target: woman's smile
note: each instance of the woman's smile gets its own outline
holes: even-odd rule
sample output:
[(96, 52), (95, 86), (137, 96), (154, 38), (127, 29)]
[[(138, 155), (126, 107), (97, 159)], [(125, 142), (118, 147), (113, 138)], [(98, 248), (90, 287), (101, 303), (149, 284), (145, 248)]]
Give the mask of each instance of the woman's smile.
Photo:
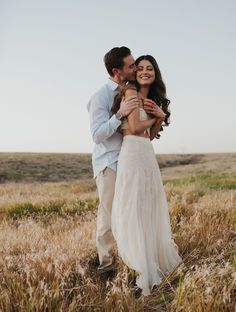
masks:
[(145, 80), (150, 79), (150, 76), (141, 76), (140, 78)]

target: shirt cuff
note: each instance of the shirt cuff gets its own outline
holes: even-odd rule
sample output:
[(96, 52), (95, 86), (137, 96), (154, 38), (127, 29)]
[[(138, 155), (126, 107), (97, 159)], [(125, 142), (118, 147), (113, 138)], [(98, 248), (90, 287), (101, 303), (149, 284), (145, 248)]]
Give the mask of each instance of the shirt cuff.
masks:
[(115, 114), (110, 118), (110, 122), (114, 130), (115, 128), (115, 130), (121, 125), (122, 121), (117, 119), (115, 115)]

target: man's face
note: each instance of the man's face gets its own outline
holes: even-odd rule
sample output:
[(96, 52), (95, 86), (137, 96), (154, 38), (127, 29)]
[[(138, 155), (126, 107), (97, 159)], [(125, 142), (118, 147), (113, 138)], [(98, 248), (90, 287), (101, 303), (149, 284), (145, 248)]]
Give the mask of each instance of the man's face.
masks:
[(136, 78), (136, 68), (135, 61), (132, 55), (129, 55), (122, 60), (124, 60), (124, 64), (123, 68), (119, 70), (119, 74), (118, 75), (120, 79), (122, 82), (129, 81), (134, 81)]

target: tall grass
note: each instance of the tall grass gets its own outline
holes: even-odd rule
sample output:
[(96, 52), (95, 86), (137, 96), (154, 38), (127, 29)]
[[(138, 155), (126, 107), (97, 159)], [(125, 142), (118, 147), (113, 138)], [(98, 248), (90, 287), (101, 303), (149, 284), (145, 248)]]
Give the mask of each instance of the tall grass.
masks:
[[(93, 194), (89, 200), (89, 189), (87, 189), (87, 197), (82, 200), (77, 182), (66, 184), (52, 184), (42, 188), (40, 197), (36, 200), (31, 192), (38, 193), (31, 184), (19, 186), (24, 193), (15, 196), (16, 190), (11, 184), (2, 186), (0, 192), (3, 196), (0, 229), (0, 311), (129, 311), (210, 311), (234, 311), (236, 302), (236, 206), (235, 175), (222, 175), (209, 173), (179, 180), (165, 180), (165, 186), (171, 219), (173, 235), (186, 266), (170, 273), (160, 285), (154, 287), (152, 294), (146, 297), (134, 298), (136, 272), (127, 267), (118, 256), (116, 246), (113, 250), (116, 261), (117, 274), (114, 278), (106, 279), (96, 273), (98, 262), (95, 243), (96, 227), (96, 216), (98, 200)], [(61, 193), (65, 195), (56, 199), (56, 195)]]

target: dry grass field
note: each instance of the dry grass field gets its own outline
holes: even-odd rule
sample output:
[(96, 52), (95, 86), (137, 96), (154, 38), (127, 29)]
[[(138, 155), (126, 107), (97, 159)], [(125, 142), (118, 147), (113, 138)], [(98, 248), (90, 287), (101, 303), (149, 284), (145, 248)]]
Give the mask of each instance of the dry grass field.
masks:
[(236, 311), (236, 153), (212, 154), (156, 155), (160, 167), (169, 206), (173, 236), (187, 267), (171, 272), (159, 286), (155, 286), (150, 296), (135, 298), (134, 293), (135, 272), (127, 267), (118, 256), (116, 246), (114, 246), (117, 274), (112, 278), (105, 278), (97, 274), (97, 254), (95, 242), (96, 218), (98, 201), (95, 182), (92, 178), (91, 154), (48, 154), (26, 153), (0, 153), (0, 311), (59, 311), (63, 312), (82, 311), (166, 311), (201, 312)]

